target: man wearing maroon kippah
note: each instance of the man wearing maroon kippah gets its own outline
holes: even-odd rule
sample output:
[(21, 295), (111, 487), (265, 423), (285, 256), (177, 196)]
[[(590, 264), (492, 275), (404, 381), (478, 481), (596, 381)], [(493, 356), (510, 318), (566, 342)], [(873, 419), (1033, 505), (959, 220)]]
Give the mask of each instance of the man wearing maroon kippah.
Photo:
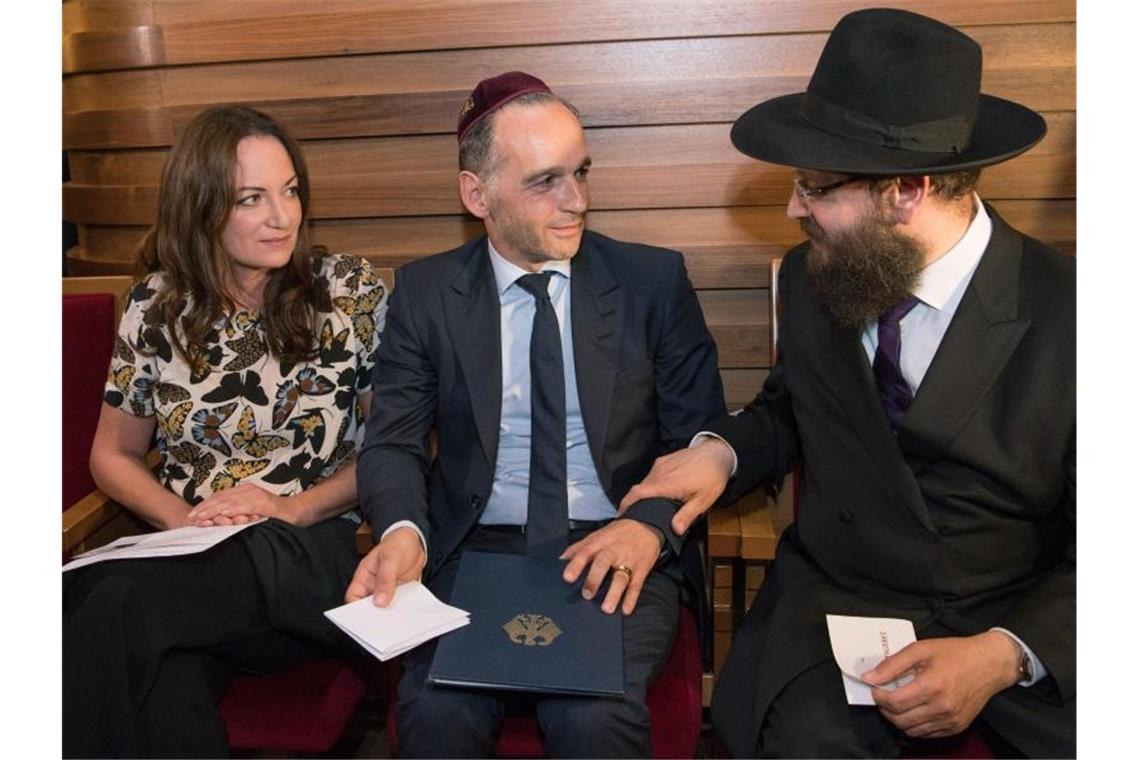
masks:
[[(459, 118), (459, 191), (465, 207), (484, 222), (487, 235), (453, 251), (422, 259), (399, 269), (376, 362), (373, 408), (358, 465), (359, 498), (379, 543), (361, 563), (345, 596), (349, 601), (372, 595), (378, 605), (388, 605), (397, 584), (422, 578), (438, 597), (449, 600), (461, 551), (476, 550), (561, 556), (567, 584), (581, 580), (585, 598), (600, 596), (603, 612), (623, 615), (624, 697), (511, 697), (536, 715), (551, 757), (646, 757), (651, 754), (646, 692), (671, 647), (682, 595), (701, 601), (700, 561), (695, 545), (669, 530), (677, 503), (662, 499), (644, 500), (619, 515), (616, 505), (659, 455), (681, 448), (706, 421), (725, 412), (715, 350), (679, 252), (620, 242), (585, 230), (590, 159), (577, 111), (529, 73), (510, 72), (482, 81), (461, 108)], [(429, 644), (406, 654), (397, 707), (401, 757), (491, 756), (508, 701), (494, 693), (425, 684), (435, 645)], [(438, 455), (433, 463), (428, 433), (435, 427)]]

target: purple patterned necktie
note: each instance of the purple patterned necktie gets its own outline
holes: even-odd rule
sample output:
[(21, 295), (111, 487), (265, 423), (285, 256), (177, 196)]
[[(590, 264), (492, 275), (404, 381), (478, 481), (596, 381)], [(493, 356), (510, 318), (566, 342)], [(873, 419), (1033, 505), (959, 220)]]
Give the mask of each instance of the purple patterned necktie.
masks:
[(893, 430), (897, 431), (902, 419), (912, 400), (912, 395), (900, 369), (901, 338), (899, 322), (919, 303), (917, 297), (912, 296), (905, 301), (889, 309), (880, 316), (878, 322), (878, 345), (873, 364), (873, 371), (880, 398)]

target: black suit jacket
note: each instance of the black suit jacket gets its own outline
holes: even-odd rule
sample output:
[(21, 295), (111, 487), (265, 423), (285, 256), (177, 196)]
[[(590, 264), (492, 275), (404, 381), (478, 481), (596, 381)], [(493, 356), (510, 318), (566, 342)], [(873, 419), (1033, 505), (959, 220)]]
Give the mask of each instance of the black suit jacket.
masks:
[(1029, 755), (1075, 753), (1075, 439), (1075, 262), (1014, 231), (987, 207), (994, 224), (992, 238), (895, 439), (877, 396), (874, 379), (856, 329), (838, 329), (824, 314), (805, 280), (803, 245), (789, 253), (781, 270), (782, 316), (779, 359), (760, 394), (742, 414), (711, 425), (739, 454), (739, 473), (727, 498), (783, 474), (797, 458), (804, 465), (797, 519), (783, 537), (772, 571), (738, 635), (714, 696), (713, 719), (735, 755), (752, 753), (769, 701), (800, 671), (830, 657), (824, 613), (907, 617), (915, 622), (919, 637), (975, 634), (997, 625), (1015, 632), (1042, 660), (1051, 676), (1032, 688), (1013, 687), (994, 698), (981, 716)]
[[(357, 467), (359, 499), (376, 537), (397, 520), (410, 520), (424, 532), (429, 550), (427, 578), (451, 555), (477, 523), (490, 493), (495, 469), (502, 394), (499, 301), (485, 236), (455, 250), (416, 261), (398, 270), (375, 363), (372, 409)], [(706, 421), (724, 412), (723, 390), (717, 368), (717, 353), (678, 252), (625, 243), (587, 231), (571, 264), (571, 320), (579, 396), (589, 448), (603, 488), (615, 505), (648, 471), (656, 457), (684, 446)], [(668, 527), (674, 510), (666, 505), (641, 503), (626, 515), (658, 526), (678, 554), (683, 546)], [(429, 433), (434, 426), (439, 454), (432, 462)]]

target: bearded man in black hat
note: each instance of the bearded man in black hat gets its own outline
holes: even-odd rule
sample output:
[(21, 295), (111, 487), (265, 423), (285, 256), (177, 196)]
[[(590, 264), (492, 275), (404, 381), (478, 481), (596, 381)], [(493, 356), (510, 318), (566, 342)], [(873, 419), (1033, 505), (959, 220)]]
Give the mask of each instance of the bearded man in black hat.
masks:
[[(772, 569), (736, 637), (713, 695), (714, 726), (735, 756), (890, 756), (973, 729), (998, 751), (1046, 757), (1075, 755), (1075, 431), (1075, 262), (1012, 229), (974, 193), (981, 168), (1016, 156), (1040, 140), (1046, 129), (1042, 117), (1020, 105), (980, 93), (981, 49), (954, 28), (910, 12), (877, 9), (848, 14), (832, 31), (807, 91), (760, 103), (739, 118), (730, 133), (735, 146), (751, 157), (796, 168), (787, 214), (799, 220), (808, 240), (787, 254), (778, 277), (782, 314), (778, 360), (757, 398), (740, 413), (717, 420), (685, 450), (662, 457), (622, 504), (654, 495), (685, 501), (672, 524), (680, 535), (721, 496), (725, 502), (765, 481), (777, 482), (799, 461), (797, 518), (782, 536)], [(827, 614), (910, 619), (919, 638), (862, 675), (871, 684), (886, 685), (905, 674), (914, 678), (892, 689), (873, 688), (876, 707), (849, 706), (824, 621)]]

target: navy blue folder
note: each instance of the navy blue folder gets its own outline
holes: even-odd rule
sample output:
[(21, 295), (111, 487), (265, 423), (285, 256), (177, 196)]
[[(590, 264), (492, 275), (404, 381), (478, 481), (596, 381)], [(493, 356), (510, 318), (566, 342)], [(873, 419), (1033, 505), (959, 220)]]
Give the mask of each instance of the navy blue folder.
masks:
[(560, 577), (565, 563), (557, 558), (468, 551), (462, 555), (450, 603), (469, 612), (471, 624), (440, 637), (427, 679), (434, 684), (547, 693), (595, 695), (621, 695), (625, 691), (621, 610), (610, 616), (601, 611), (602, 592), (589, 602), (580, 596), (581, 581), (569, 585)]

